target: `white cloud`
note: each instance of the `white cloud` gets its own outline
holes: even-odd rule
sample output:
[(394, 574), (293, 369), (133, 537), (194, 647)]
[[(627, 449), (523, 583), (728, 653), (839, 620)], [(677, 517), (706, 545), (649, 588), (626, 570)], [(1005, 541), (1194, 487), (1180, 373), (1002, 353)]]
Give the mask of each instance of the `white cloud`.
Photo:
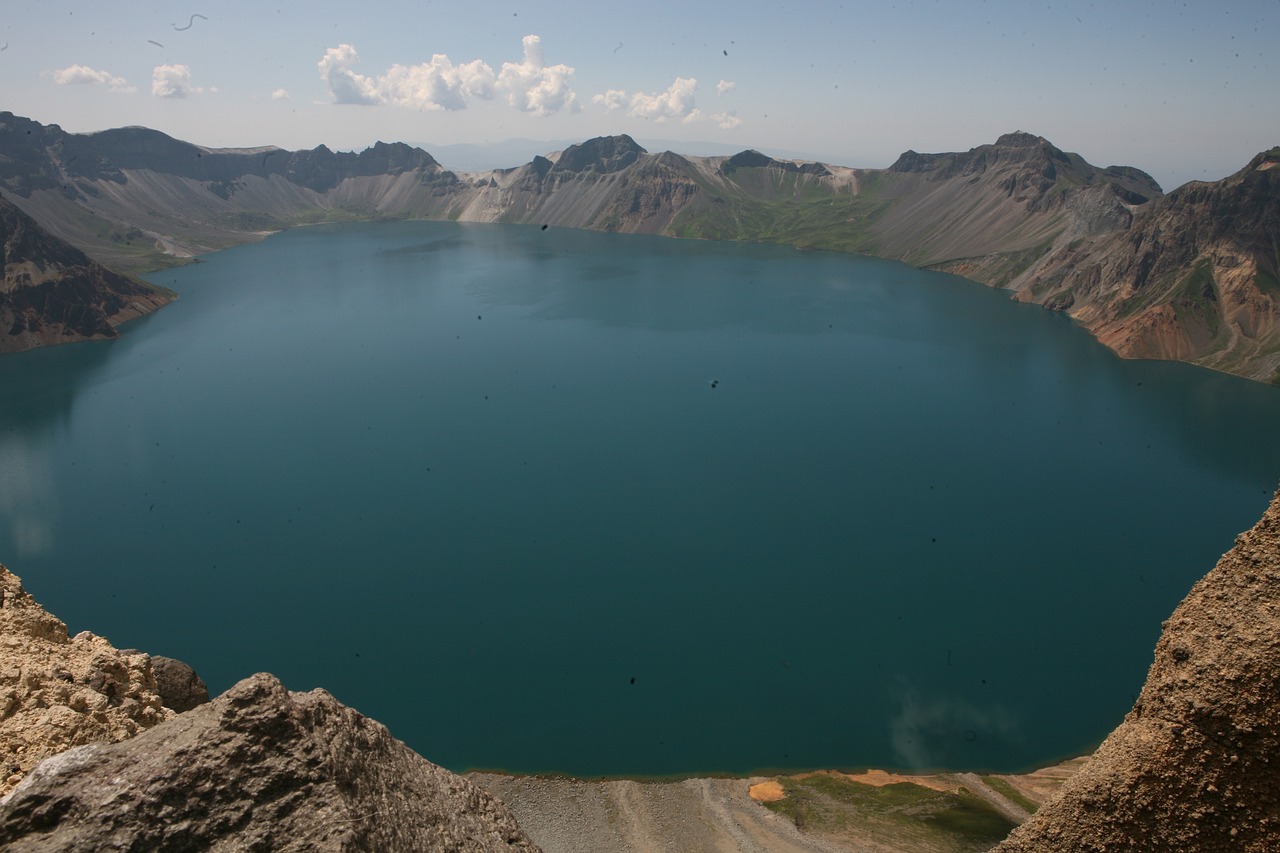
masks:
[(475, 99), (490, 100), (501, 91), (513, 107), (542, 116), (565, 110), (577, 111), (581, 108), (569, 84), (575, 69), (564, 65), (545, 66), (543, 59), (541, 40), (536, 34), (524, 37), (524, 61), (519, 63), (505, 62), (497, 75), (482, 59), (456, 65), (446, 54), (436, 54), (427, 62), (411, 66), (396, 64), (378, 77), (363, 76), (352, 69), (360, 60), (354, 48), (346, 43), (328, 50), (318, 64), (322, 79), (326, 80), (335, 103), (371, 105), (382, 104), (424, 110), (463, 110)]
[(494, 91), (494, 76), (491, 67), (479, 60), (455, 66), (446, 54), (435, 54), (430, 62), (408, 67), (396, 64), (377, 80), (376, 91), (383, 102), (402, 107), (433, 110), (465, 110), (471, 97), (491, 99)]
[(328, 49), (318, 63), (322, 78), (326, 80), (336, 103), (370, 105), (379, 103), (375, 82), (351, 70), (351, 66), (359, 62), (359, 58), (353, 46), (344, 43), (335, 48)]
[(591, 102), (603, 105), (607, 111), (614, 111), (627, 105), (627, 98), (625, 90), (609, 89), (605, 93), (594, 95)]
[(177, 99), (185, 98), (192, 94), (198, 94), (206, 91), (203, 87), (192, 87), (190, 67), (182, 64), (156, 66), (153, 70), (152, 95), (160, 98)]
[(115, 76), (104, 70), (96, 70), (83, 65), (74, 64), (66, 68), (50, 72), (53, 79), (58, 85), (75, 85), (96, 84), (107, 85), (111, 91), (126, 94), (131, 94), (137, 91), (136, 87), (130, 86), (124, 78)]
[(717, 96), (722, 96), (727, 92), (736, 88), (736, 82), (727, 81), (722, 79), (717, 83), (716, 88)]
[(284, 88), (276, 88), (271, 94), (271, 100), (275, 101), (290, 100), (290, 93)]
[(498, 87), (507, 93), (508, 101), (512, 106), (539, 116), (545, 116), (566, 109), (576, 113), (580, 108), (576, 95), (569, 86), (569, 81), (576, 70), (563, 64), (545, 67), (540, 36), (528, 35), (523, 38), (524, 59), (522, 63), (504, 63), (497, 82)]
[(710, 115), (710, 118), (717, 122), (718, 128), (726, 130), (736, 128), (742, 124), (742, 119), (737, 116), (735, 112), (723, 112)]
[(676, 118), (687, 120), (698, 117), (695, 104), (696, 78), (677, 77), (671, 86), (664, 92), (656, 94), (636, 93), (630, 100), (629, 115), (662, 123), (668, 118)]
[[(614, 111), (627, 106), (629, 116), (636, 117), (663, 123), (668, 119), (677, 119), (684, 123), (692, 123), (706, 119), (716, 122), (720, 129), (732, 129), (742, 124), (742, 120), (733, 112), (726, 111), (708, 115), (696, 106), (695, 96), (697, 85), (697, 79), (678, 77), (665, 92), (653, 94), (639, 92), (629, 96), (625, 90), (611, 89), (592, 97), (592, 103), (604, 107), (606, 111)], [(722, 80), (717, 87), (717, 91), (726, 91), (736, 85)]]

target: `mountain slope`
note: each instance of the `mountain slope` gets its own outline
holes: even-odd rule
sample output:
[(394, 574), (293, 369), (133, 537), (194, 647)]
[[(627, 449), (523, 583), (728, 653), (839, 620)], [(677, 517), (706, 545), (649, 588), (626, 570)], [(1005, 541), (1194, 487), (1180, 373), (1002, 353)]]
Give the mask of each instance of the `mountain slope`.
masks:
[(1109, 346), (1126, 357), (1180, 359), (1266, 381), (1280, 381), (1280, 148), (1259, 154), (1241, 171), (1217, 183), (1192, 182), (1144, 207), (1127, 226), (1057, 247), (1014, 284), (1023, 297), (1070, 313)]
[(16, 351), (54, 343), (116, 337), (118, 324), (154, 310), (171, 300), (173, 295), (112, 271), (86, 257), (84, 253), (51, 235), (24, 213), (0, 197), (0, 352)]

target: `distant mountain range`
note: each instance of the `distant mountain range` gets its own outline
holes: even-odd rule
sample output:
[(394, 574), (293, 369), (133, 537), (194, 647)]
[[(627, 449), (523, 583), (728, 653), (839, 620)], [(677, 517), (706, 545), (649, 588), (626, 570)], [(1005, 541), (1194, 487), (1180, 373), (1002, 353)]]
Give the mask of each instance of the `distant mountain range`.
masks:
[[(324, 221), (412, 218), (524, 223), (712, 239), (760, 241), (875, 255), (954, 273), (1012, 291), (1014, 298), (1067, 312), (1122, 356), (1177, 359), (1280, 384), (1280, 148), (1261, 153), (1237, 174), (1216, 183), (1192, 182), (1166, 195), (1149, 175), (1130, 167), (1096, 167), (1034, 135), (1018, 132), (963, 153), (925, 154), (908, 151), (886, 170), (777, 159), (753, 151), (700, 157), (648, 152), (627, 135), (592, 139), (510, 169), (452, 173), (425, 151), (406, 145), (380, 143), (362, 152), (205, 148), (138, 126), (77, 135), (7, 113), (0, 113), (0, 193), (50, 232), (107, 266), (136, 275), (296, 225)], [(6, 273), (4, 298), (16, 292)]]

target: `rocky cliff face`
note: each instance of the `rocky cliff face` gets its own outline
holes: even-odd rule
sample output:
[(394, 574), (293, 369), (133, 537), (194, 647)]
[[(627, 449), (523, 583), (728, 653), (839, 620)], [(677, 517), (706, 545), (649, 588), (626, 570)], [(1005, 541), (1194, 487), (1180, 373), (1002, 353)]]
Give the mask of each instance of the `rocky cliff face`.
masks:
[(148, 655), (117, 650), (104, 639), (84, 631), (71, 638), (64, 623), (44, 611), (23, 588), (19, 579), (0, 565), (0, 795), (6, 794), (44, 758), (82, 744), (120, 741), (173, 717), (176, 712), (163, 706)]
[(84, 253), (47, 232), (21, 211), (0, 197), (0, 352), (16, 351), (43, 345), (81, 340), (114, 338), (118, 324), (154, 310), (170, 301), (173, 295), (112, 271), (90, 260)]
[(1165, 624), (1146, 683), (1132, 711), (1061, 794), (995, 849), (1001, 853), (1101, 853), (1173, 851), (1256, 853), (1277, 850), (1280, 840), (1280, 640), (1280, 494), (1255, 527), (1237, 538), (1236, 544), (1194, 588)]
[(1280, 381), (1280, 148), (1257, 155), (1243, 170), (1217, 183), (1192, 182), (1136, 211), (1132, 221), (1102, 234), (1061, 243), (1027, 271), (1015, 285), (1023, 297), (1070, 313), (1120, 354), (1129, 357), (1180, 359), (1266, 381)]
[(505, 806), (470, 782), (426, 761), (390, 735), (386, 728), (344, 706), (326, 692), (290, 693), (273, 676), (258, 674), (241, 682), (216, 699), (122, 743), (82, 746), (45, 761), (0, 803), (0, 846), (10, 851), (77, 851), (93, 849), (165, 850), (210, 849), (304, 851), (536, 851)]
[(23, 588), (18, 578), (0, 565), (0, 824), (0, 847), (7, 851), (157, 850), (202, 849), (360, 851), (536, 851), (505, 806), (473, 784), (419, 757), (379, 724), (346, 707), (325, 692), (290, 693), (272, 676), (261, 674), (245, 680), (210, 703), (202, 681), (182, 662), (114, 648), (104, 639), (85, 632), (69, 639), (65, 625), (42, 609)]

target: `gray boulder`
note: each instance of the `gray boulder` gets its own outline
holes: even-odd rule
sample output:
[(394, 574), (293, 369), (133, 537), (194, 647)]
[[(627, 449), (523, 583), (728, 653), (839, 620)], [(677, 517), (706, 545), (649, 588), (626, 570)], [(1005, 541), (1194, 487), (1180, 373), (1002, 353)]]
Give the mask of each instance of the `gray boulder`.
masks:
[(81, 746), (43, 761), (0, 804), (0, 848), (9, 851), (75, 851), (101, 849), (170, 851), (198, 849), (264, 851), (537, 851), (504, 805), (474, 784), (425, 760), (395, 738), (382, 725), (345, 706), (323, 690), (291, 694), (273, 675), (259, 674), (243, 680), (218, 698), (121, 743)]
[(191, 667), (182, 661), (162, 656), (151, 656), (151, 663), (158, 690), (163, 706), (180, 713), (188, 711), (210, 701), (208, 688)]

